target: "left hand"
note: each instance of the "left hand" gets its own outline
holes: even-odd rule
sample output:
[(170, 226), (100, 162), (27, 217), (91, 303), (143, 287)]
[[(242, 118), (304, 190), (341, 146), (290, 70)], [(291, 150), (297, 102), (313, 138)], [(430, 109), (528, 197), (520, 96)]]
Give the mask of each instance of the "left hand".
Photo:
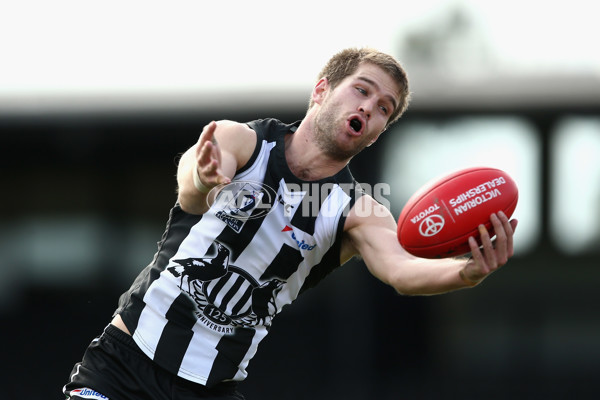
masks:
[(507, 263), (508, 259), (514, 255), (513, 241), (513, 237), (518, 221), (515, 219), (509, 221), (506, 215), (501, 211), (490, 216), (496, 239), (492, 242), (489, 232), (482, 223), (479, 227), (479, 232), (482, 245), (481, 249), (474, 237), (469, 237), (469, 243), (472, 257), (469, 260), (461, 272), (462, 279), (469, 285), (474, 286), (500, 267)]

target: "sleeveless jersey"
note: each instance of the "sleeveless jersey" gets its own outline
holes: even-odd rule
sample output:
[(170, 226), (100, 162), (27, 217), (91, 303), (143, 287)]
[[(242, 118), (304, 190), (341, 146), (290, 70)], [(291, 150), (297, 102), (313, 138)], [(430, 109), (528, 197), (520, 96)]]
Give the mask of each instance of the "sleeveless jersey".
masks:
[(288, 125), (272, 118), (247, 123), (257, 133), (257, 145), (249, 161), (220, 192), (208, 211), (202, 215), (186, 214), (177, 203), (171, 210), (166, 229), (153, 260), (138, 276), (128, 291), (121, 296), (117, 310), (141, 350), (162, 367), (183, 378), (209, 387), (221, 381), (241, 381), (248, 375), (246, 369), (260, 342), (267, 334), (274, 316), (302, 292), (315, 284), (340, 265), (341, 237), (346, 216), (361, 192), (347, 167), (332, 177), (312, 182), (303, 181), (294, 176), (286, 163), (284, 135), (295, 132), (298, 123)]

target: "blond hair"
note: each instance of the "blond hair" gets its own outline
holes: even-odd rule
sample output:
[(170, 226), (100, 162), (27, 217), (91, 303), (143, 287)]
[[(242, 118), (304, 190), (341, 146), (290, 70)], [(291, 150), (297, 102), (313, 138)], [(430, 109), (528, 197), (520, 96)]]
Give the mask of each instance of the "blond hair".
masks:
[[(398, 104), (389, 117), (386, 127), (398, 120), (407, 108), (410, 98), (410, 94), (407, 75), (404, 69), (396, 59), (387, 54), (371, 48), (349, 48), (336, 53), (326, 64), (319, 74), (317, 80), (327, 78), (329, 84), (333, 89), (344, 79), (354, 73), (362, 63), (369, 63), (378, 66), (391, 76), (398, 85), (400, 92), (400, 98)], [(314, 104), (312, 98), (309, 103), (309, 110)]]

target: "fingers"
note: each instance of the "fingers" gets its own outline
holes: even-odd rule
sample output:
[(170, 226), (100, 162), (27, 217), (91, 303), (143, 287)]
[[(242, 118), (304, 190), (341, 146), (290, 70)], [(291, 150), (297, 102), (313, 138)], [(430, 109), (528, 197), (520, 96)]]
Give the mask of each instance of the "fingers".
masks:
[(216, 141), (214, 136), (217, 126), (216, 122), (212, 121), (204, 127), (198, 141), (197, 152), (198, 160), (207, 162), (207, 157), (210, 156), (214, 146), (216, 145)]
[(199, 139), (196, 152), (196, 159), (198, 171), (201, 182), (207, 186), (212, 187), (222, 183), (226, 183), (230, 180), (220, 172), (221, 162), (221, 154), (214, 136), (217, 126), (216, 122), (213, 121), (204, 127)]
[(485, 262), (483, 266), (483, 272), (488, 273), (495, 269), (497, 263), (496, 252), (489, 233), (485, 226), (482, 223), (478, 228), (479, 233), (483, 249), (483, 256)]
[(218, 160), (214, 158), (211, 149), (210, 143), (204, 145), (200, 153), (200, 157), (196, 166), (198, 169), (199, 176), (204, 183), (209, 186), (214, 186), (225, 182), (226, 178), (222, 174), (220, 170), (220, 164)]
[[(468, 238), (468, 242), (471, 250), (471, 256), (473, 260), (475, 265), (480, 269), (486, 266), (486, 262), (484, 259), (483, 253), (481, 251), (479, 247), (479, 245), (475, 238), (471, 236), (471, 237)], [(481, 275), (485, 275), (485, 272), (482, 274)]]
[(199, 144), (199, 147), (197, 155), (197, 160), (198, 164), (202, 166), (207, 165), (210, 163), (213, 157), (212, 156), (214, 146), (211, 141), (206, 141), (202, 144)]
[(508, 217), (502, 212), (497, 213), (499, 214), (493, 214), (490, 218), (494, 227), (494, 231), (496, 232), (496, 251), (498, 258), (499, 265), (505, 265), (508, 259), (514, 255), (514, 249), (513, 242), (514, 228), (516, 228), (517, 221), (509, 221)]
[[(507, 262), (508, 258), (507, 252), (508, 248), (508, 236), (504, 226), (503, 222), (497, 214), (492, 214), (490, 218), (496, 237), (494, 245), (495, 252), (493, 253), (497, 256), (495, 258), (496, 264), (503, 265)], [(504, 219), (508, 222), (507, 218), (504, 215)]]
[(204, 127), (199, 139), (199, 144), (200, 148), (205, 142), (214, 142), (214, 133), (216, 129), (217, 125), (215, 121), (212, 121)]
[(481, 247), (474, 237), (469, 237), (468, 241), (471, 251), (472, 258), (477, 271), (473, 271), (476, 276), (484, 277), (508, 262), (508, 259), (514, 255), (513, 237), (518, 221), (516, 220), (509, 221), (507, 217), (502, 211), (489, 217), (496, 237), (495, 241), (492, 241), (488, 230), (483, 224), (479, 225), (478, 230), (481, 241)]

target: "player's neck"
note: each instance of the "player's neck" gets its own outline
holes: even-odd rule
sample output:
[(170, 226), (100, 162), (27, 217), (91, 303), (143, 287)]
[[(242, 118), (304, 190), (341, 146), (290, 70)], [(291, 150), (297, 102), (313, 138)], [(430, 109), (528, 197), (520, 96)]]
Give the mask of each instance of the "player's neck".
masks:
[(310, 181), (319, 180), (336, 174), (346, 166), (349, 160), (345, 161), (335, 160), (325, 154), (315, 143), (311, 136), (309, 129), (303, 129), (302, 124), (297, 131), (293, 134), (286, 135), (285, 142), (285, 155), (288, 166), (293, 174), (300, 179)]

